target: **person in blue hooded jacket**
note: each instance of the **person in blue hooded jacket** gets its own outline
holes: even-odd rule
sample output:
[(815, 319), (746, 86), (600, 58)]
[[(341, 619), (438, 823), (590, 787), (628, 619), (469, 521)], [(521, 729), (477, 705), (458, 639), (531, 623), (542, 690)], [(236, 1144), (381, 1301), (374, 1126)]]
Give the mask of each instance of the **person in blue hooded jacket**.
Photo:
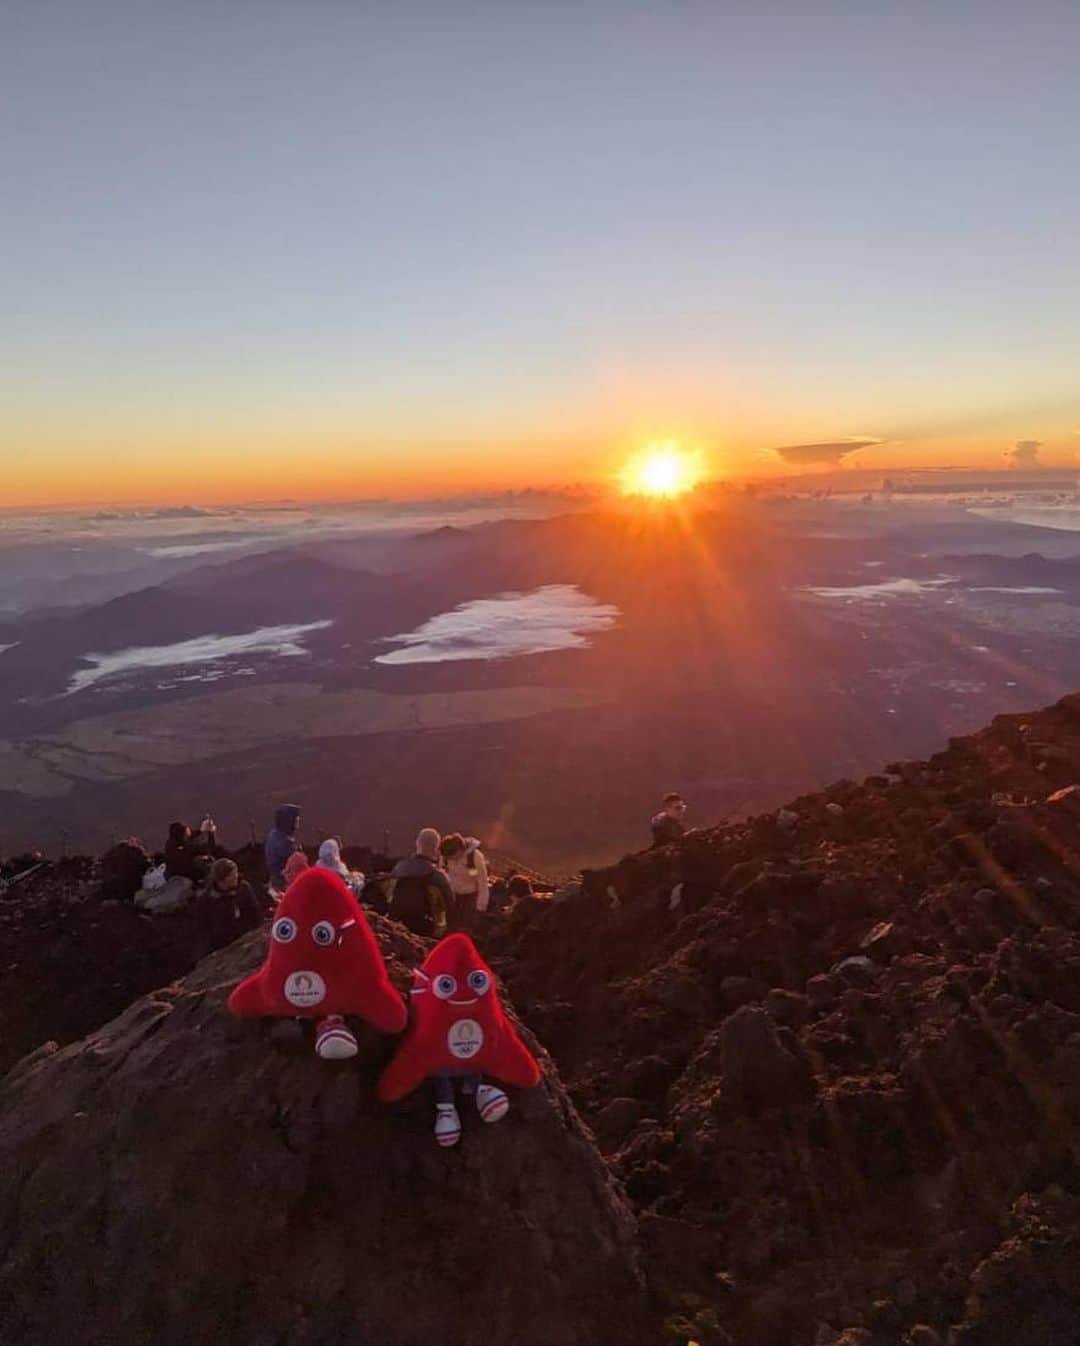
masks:
[(265, 844), (265, 854), (270, 886), (278, 892), (283, 892), (287, 885), (283, 871), (290, 856), (301, 847), (297, 836), (301, 810), (296, 805), (282, 805), (275, 808), (273, 828), (268, 833)]

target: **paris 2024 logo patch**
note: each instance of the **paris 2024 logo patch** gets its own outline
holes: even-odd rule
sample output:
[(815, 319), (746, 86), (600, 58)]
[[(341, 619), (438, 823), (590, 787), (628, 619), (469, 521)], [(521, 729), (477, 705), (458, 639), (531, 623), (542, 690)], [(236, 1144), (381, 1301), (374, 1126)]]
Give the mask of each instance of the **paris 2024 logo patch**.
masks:
[(457, 1059), (465, 1061), (474, 1059), (480, 1051), (484, 1042), (484, 1035), (482, 1027), (476, 1020), (467, 1018), (456, 1021), (450, 1026), (447, 1039), (449, 1052)]

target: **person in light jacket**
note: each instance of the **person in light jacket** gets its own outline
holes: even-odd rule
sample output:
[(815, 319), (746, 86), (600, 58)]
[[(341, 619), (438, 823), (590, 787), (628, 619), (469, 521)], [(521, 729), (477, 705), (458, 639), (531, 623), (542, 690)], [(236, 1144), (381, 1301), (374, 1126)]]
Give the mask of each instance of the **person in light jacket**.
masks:
[(449, 929), (470, 933), (476, 913), (488, 911), (490, 887), (486, 860), (476, 838), (467, 838), (458, 833), (450, 833), (442, 839), (440, 849), (447, 877), (454, 896)]

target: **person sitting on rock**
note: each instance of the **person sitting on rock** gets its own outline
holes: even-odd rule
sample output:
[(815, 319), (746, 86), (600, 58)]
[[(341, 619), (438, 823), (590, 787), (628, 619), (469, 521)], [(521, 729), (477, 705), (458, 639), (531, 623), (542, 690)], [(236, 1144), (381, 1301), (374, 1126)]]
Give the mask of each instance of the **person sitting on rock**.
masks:
[(270, 889), (280, 893), (286, 886), (284, 867), (288, 859), (301, 847), (297, 836), (301, 810), (297, 805), (282, 805), (275, 809), (273, 826), (267, 836), (265, 844), (265, 855)]
[(445, 866), (446, 876), (454, 895), (453, 906), (448, 924), (448, 929), (471, 932), (476, 912), (486, 912), (489, 904), (489, 881), (486, 860), (479, 848), (479, 841), (474, 838), (465, 838), (459, 833), (452, 833), (442, 838), (439, 849)]
[(166, 880), (176, 877), (183, 877), (200, 883), (209, 871), (214, 845), (214, 833), (212, 821), (209, 830), (194, 835), (186, 823), (175, 821), (170, 826), (164, 852)]
[(507, 880), (507, 895), (513, 905), (525, 899), (532, 898), (534, 894), (532, 883), (527, 877), (520, 874), (514, 874)]
[(320, 845), (316, 867), (328, 870), (342, 878), (355, 896), (359, 899), (363, 891), (365, 880), (363, 872), (351, 871), (342, 859), (339, 838), (327, 838)]
[(507, 880), (502, 878), (497, 878), (490, 883), (488, 911), (495, 914), (504, 914), (511, 905), (511, 900)]
[(370, 874), (366, 878), (360, 898), (361, 904), (380, 915), (389, 915), (389, 896), (394, 882), (390, 874), (385, 872)]
[(415, 854), (397, 863), (392, 871), (387, 913), (415, 934), (439, 939), (446, 933), (449, 914), (453, 909), (454, 895), (446, 875), (439, 866), (441, 837), (435, 828), (422, 828), (417, 837)]
[(664, 796), (661, 811), (654, 815), (651, 820), (652, 844), (654, 848), (670, 844), (682, 838), (686, 831), (684, 820), (687, 810), (687, 804), (680, 794), (672, 792)]
[(222, 948), (249, 931), (258, 927), (265, 913), (250, 884), (241, 878), (237, 865), (231, 859), (223, 858), (215, 861), (211, 867), (208, 882), (196, 898), (195, 909), (196, 918), (206, 938), (208, 951)]
[(297, 849), (288, 859), (285, 863), (283, 871), (284, 884), (286, 889), (302, 874), (311, 867), (307, 856), (302, 849)]

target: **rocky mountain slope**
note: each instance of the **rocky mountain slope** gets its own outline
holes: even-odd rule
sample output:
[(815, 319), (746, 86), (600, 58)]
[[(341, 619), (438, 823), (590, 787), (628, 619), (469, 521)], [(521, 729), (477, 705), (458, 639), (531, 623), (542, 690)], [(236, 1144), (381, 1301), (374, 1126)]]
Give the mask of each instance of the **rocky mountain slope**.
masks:
[[(526, 1024), (552, 1055), (542, 1093), (448, 1159), (431, 1145), (426, 1102), (384, 1116), (371, 1101), (372, 1078), (387, 1045), (366, 1037), (359, 1063), (337, 1069), (291, 1055), (221, 1013), (223, 991), (258, 959), (259, 935), (204, 960), (185, 982), (152, 994), (100, 1029), (117, 996), (147, 989), (153, 960), (125, 955), (143, 921), (48, 870), (28, 894), (0, 905), (24, 932), (21, 959), (42, 969), (40, 987), (5, 979), (0, 1008), (24, 1045), (95, 1029), (85, 1041), (26, 1058), (0, 1086), (0, 1338), (58, 1344), (85, 1318), (89, 1342), (209, 1341), (281, 1343), (412, 1342), (656, 1342), (738, 1346), (1075, 1346), (1080, 1328), (1080, 695), (1037, 713), (1004, 717), (923, 763), (896, 763), (860, 784), (842, 781), (777, 812), (718, 827), (584, 875), (581, 887), (486, 921), (478, 937)], [(64, 1004), (72, 963), (35, 954), (30, 913), (53, 891), (49, 949), (71, 921), (105, 931), (85, 965), (86, 992), (67, 1019), (47, 1017), (49, 986)], [(422, 951), (397, 926), (375, 918), (396, 979)], [(41, 1023), (9, 1004), (35, 994)], [(138, 933), (143, 952), (164, 926)]]
[(924, 763), (900, 763), (860, 785), (844, 781), (773, 814), (691, 835), (679, 846), (629, 857), (609, 870), (587, 873), (580, 898), (521, 911), (494, 937), (516, 1004), (554, 1055), (575, 1099), (638, 1210), (654, 1290), (697, 1340), (755, 1346), (949, 1342), (959, 1346), (1065, 1346), (1080, 1339), (1080, 1168), (1080, 716), (1080, 695), (1038, 714), (1003, 718)]
[[(235, 1021), (223, 1009), (227, 991), (262, 960), (262, 935), (256, 933), (203, 961), (189, 978), (139, 1000), (108, 1026), (63, 1050), (51, 1045), (26, 1058), (4, 1081), (0, 1119), (0, 1340), (29, 1346), (235, 1343), (239, 1346), (329, 1346), (520, 1343), (524, 1346), (588, 1346), (607, 1337), (632, 1344), (648, 1341), (633, 1218), (552, 1072), (495, 1128), (467, 1115), (462, 1148), (449, 1155), (432, 1144), (429, 1101), (416, 1097), (394, 1110), (376, 1104), (372, 1090), (390, 1043), (366, 1030), (357, 1060), (336, 1067), (276, 1044), (268, 1026)], [(424, 950), (396, 926), (376, 917), (378, 937), (399, 988)]]

